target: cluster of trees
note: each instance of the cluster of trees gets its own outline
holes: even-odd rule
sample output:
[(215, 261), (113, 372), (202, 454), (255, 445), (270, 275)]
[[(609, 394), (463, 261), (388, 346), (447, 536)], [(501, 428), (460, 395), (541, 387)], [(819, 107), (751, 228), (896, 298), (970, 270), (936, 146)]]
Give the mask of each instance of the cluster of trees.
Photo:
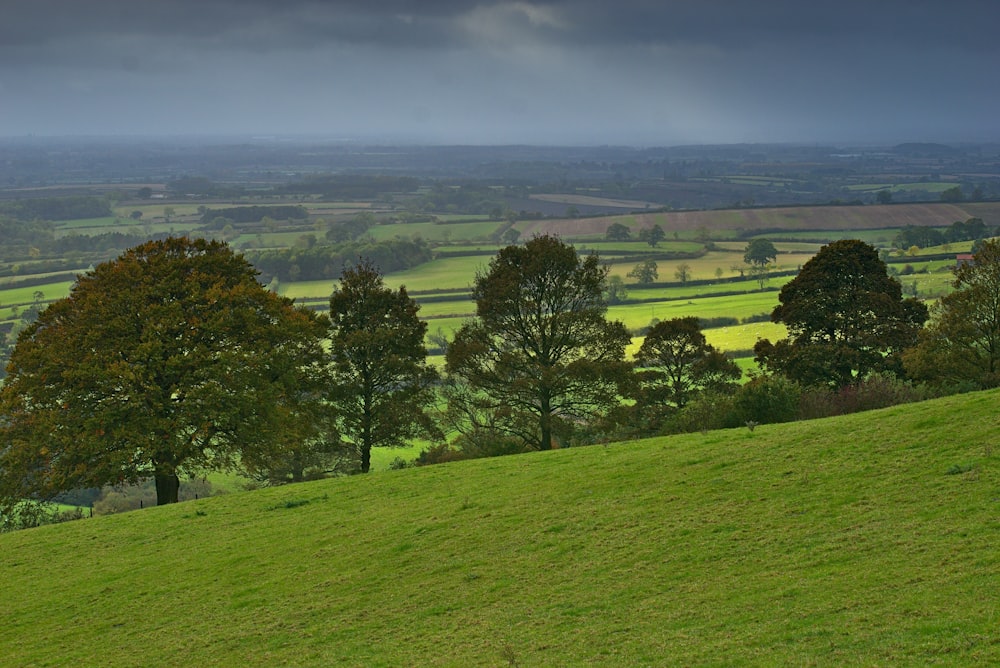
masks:
[[(650, 227), (639, 230), (637, 237), (638, 241), (645, 242), (652, 247), (656, 247), (659, 243), (665, 239), (666, 235), (662, 227), (658, 224), (655, 224)], [(631, 241), (632, 237), (630, 228), (621, 223), (612, 223), (607, 229), (605, 235), (606, 239), (610, 241)]]
[(979, 218), (971, 218), (965, 221), (956, 221), (944, 231), (931, 227), (909, 225), (901, 229), (894, 239), (895, 248), (908, 249), (914, 246), (922, 248), (966, 241), (976, 241), (992, 235), (983, 220)]
[(67, 490), (131, 484), (152, 478), (158, 504), (177, 502), (181, 477), (198, 477), (206, 471), (239, 468), (258, 478), (299, 480), (334, 467), (339, 459), (353, 459), (366, 471), (372, 445), (394, 445), (412, 436), (437, 433), (423, 409), (434, 399), (430, 388), (437, 375), (427, 365), (423, 341), (426, 325), (417, 319), (417, 307), (402, 288), (395, 293), (384, 286), (380, 275), (368, 261), (347, 269), (331, 299), (331, 318), (298, 306), (261, 286), (254, 266), (220, 242), (170, 238), (141, 245), (81, 276), (68, 298), (56, 301), (19, 335), (0, 394), (0, 515), (26, 500), (47, 500)]
[(375, 200), (391, 194), (413, 192), (421, 182), (416, 178), (407, 176), (350, 174), (340, 174), (336, 175), (320, 175), (274, 188), (277, 195), (318, 195), (326, 199), (343, 201), (358, 200)]
[(383, 241), (363, 239), (331, 245), (318, 245), (268, 250), (248, 251), (247, 256), (259, 270), (265, 283), (276, 277), (282, 281), (337, 279), (345, 266), (360, 257), (367, 257), (384, 272), (396, 271), (416, 266), (432, 259), (433, 251), (424, 239), (409, 239), (399, 238)]
[(46, 221), (73, 220), (114, 216), (110, 201), (104, 197), (86, 196), (67, 197), (30, 198), (11, 200), (0, 202), (0, 213), (18, 219), (28, 221), (41, 220)]
[(22, 499), (48, 499), (66, 490), (154, 479), (158, 504), (177, 501), (180, 477), (236, 466), (263, 480), (293, 481), (344, 469), (368, 471), (372, 447), (399, 445), (418, 436), (440, 443), (424, 452), (423, 462), (517, 452), (672, 431), (772, 422), (873, 407), (919, 396), (907, 378), (985, 388), (1000, 384), (1000, 241), (987, 241), (971, 263), (957, 269), (954, 294), (942, 300), (929, 327), (927, 307), (903, 296), (873, 247), (856, 240), (827, 244), (781, 292), (771, 318), (788, 326), (788, 339), (759, 342), (754, 351), (764, 372), (741, 386), (739, 367), (707, 342), (695, 317), (662, 321), (650, 329), (633, 363), (624, 356), (631, 337), (622, 323), (607, 320), (608, 267), (553, 237), (543, 236), (501, 250), (474, 281), (476, 316), (461, 328), (447, 347), (444, 377), (427, 364), (426, 328), (405, 288), (387, 289), (375, 263), (366, 259), (343, 271), (326, 316), (301, 308), (261, 287), (251, 264), (221, 243), (172, 238), (146, 243), (82, 276), (69, 297), (48, 307), (18, 338), (0, 396), (0, 500), (9, 515)]

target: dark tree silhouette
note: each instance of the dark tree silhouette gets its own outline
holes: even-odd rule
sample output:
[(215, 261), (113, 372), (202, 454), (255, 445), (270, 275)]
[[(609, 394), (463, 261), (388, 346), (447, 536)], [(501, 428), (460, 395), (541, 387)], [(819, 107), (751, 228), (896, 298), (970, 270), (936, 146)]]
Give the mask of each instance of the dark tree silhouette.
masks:
[(495, 423), (533, 448), (550, 450), (557, 436), (568, 434), (574, 423), (601, 415), (619, 402), (619, 386), (630, 374), (630, 365), (624, 361), (624, 349), (631, 339), (623, 324), (606, 320), (605, 284), (608, 271), (594, 254), (581, 258), (573, 247), (550, 236), (535, 237), (522, 246), (507, 246), (491, 261), (488, 271), (477, 275), (473, 292), (477, 307), (476, 319), (461, 327), (447, 351), (447, 370), (474, 394), (478, 408), (502, 412), (508, 417)]

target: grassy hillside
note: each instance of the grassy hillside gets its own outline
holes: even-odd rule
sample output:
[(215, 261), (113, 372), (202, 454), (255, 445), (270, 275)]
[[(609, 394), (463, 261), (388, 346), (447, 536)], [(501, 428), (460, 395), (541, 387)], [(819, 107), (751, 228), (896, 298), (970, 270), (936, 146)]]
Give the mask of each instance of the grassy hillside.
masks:
[(986, 392), (835, 419), (458, 463), (237, 494), (0, 536), (0, 662), (4, 665), (185, 665), (522, 666), (755, 664), (760, 665), (995, 665), (1000, 659), (1000, 551), (1000, 471), (996, 444), (999, 392)]

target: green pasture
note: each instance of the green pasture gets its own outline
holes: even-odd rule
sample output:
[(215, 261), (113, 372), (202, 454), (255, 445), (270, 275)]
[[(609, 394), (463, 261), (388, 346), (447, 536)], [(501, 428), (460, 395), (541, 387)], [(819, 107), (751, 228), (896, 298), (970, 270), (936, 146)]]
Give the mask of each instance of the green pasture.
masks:
[(829, 666), (987, 666), (1000, 664), (1000, 608), (993, 593), (1000, 584), (996, 490), (1000, 480), (995, 438), (999, 393), (994, 390), (825, 420), (677, 436), (465, 462), (268, 488), (0, 535), (0, 571), (4, 579), (0, 657), (10, 666), (175, 664), (179, 665), (498, 666), (812, 665)]
[(477, 271), (485, 269), (490, 261), (490, 256), (460, 256), (436, 259), (407, 270), (387, 273), (384, 278), (386, 284), (394, 288), (403, 285), (411, 292), (448, 289), (461, 290), (471, 287)]
[(34, 294), (39, 291), (44, 295), (42, 301), (46, 303), (68, 296), (75, 281), (60, 281), (36, 286), (0, 289), (0, 309), (5, 309), (13, 305), (25, 306), (35, 302)]
[(142, 222), (132, 220), (127, 217), (112, 217), (105, 217), (56, 221), (54, 225), (57, 236), (63, 236), (74, 233), (79, 234), (85, 230), (90, 231), (89, 228), (99, 228), (103, 231), (120, 231), (125, 227), (136, 227), (141, 228)]
[(631, 331), (648, 326), (654, 320), (660, 321), (691, 316), (703, 318), (732, 317), (740, 319), (770, 312), (777, 304), (778, 292), (774, 291), (716, 297), (707, 297), (688, 300), (675, 300), (651, 303), (615, 305), (608, 308), (608, 319), (622, 321)]
[(172, 219), (180, 217), (202, 217), (199, 208), (206, 205), (209, 209), (229, 208), (237, 205), (229, 203), (207, 203), (174, 202), (167, 200), (156, 203), (145, 202), (141, 204), (135, 203), (117, 206), (114, 210), (117, 215), (123, 218), (128, 218), (132, 211), (141, 211), (143, 215), (139, 222), (145, 221), (149, 218), (163, 218), (168, 208), (173, 210)]
[(457, 299), (453, 300), (440, 302), (424, 302), (420, 304), (419, 316), (423, 319), (450, 317), (456, 316), (465, 317), (470, 317), (476, 313), (476, 305), (474, 301), (470, 299)]
[(432, 222), (383, 224), (377, 225), (369, 229), (367, 233), (377, 240), (387, 240), (395, 237), (412, 238), (420, 237), (428, 241), (440, 242), (455, 241), (461, 242), (480, 241), (489, 241), (494, 234), (506, 224), (498, 221), (475, 222), (442, 224)]
[[(668, 286), (649, 287), (633, 283), (625, 283), (629, 300), (641, 300), (645, 302), (652, 300), (660, 301), (677, 300), (694, 300), (699, 298), (731, 293), (747, 294), (759, 292), (759, 284), (755, 281), (747, 279), (736, 282), (722, 282), (718, 283), (693, 285), (689, 284), (685, 285), (675, 284)], [(791, 277), (785, 276), (769, 278), (765, 288), (779, 288)]]
[(784, 325), (770, 322), (750, 323), (703, 330), (709, 344), (724, 352), (751, 350), (758, 340), (768, 339), (774, 342), (787, 336), (787, 330)]

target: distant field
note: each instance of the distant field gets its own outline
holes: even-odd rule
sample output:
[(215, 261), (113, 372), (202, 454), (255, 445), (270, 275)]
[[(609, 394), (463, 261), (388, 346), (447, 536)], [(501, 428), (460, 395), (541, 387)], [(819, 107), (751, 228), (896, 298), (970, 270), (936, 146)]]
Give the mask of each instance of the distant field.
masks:
[(476, 271), (487, 266), (490, 258), (486, 256), (466, 256), (437, 259), (414, 268), (399, 272), (392, 272), (385, 275), (385, 284), (396, 287), (404, 284), (409, 291), (416, 291), (446, 289), (463, 289), (472, 285)]
[(638, 210), (649, 208), (660, 208), (662, 205), (656, 203), (636, 200), (626, 200), (582, 195), (553, 193), (555, 194), (531, 194), (529, 199), (569, 205), (592, 206)]
[(43, 301), (47, 303), (68, 296), (74, 281), (61, 281), (59, 282), (27, 287), (0, 289), (0, 309), (5, 309), (13, 305), (26, 305), (34, 302), (34, 293), (38, 291), (44, 293)]
[(443, 224), (427, 222), (423, 223), (391, 224), (377, 225), (369, 229), (368, 233), (377, 240), (385, 240), (397, 237), (411, 238), (418, 237), (431, 241), (437, 241), (442, 242), (452, 240), (467, 242), (477, 240), (488, 241), (505, 223), (494, 221), (454, 223)]
[(622, 321), (630, 331), (648, 326), (654, 319), (659, 321), (690, 316), (705, 318), (732, 317), (740, 319), (771, 312), (777, 303), (778, 291), (731, 296), (695, 298), (690, 300), (665, 301), (646, 304), (628, 304), (611, 306), (608, 310), (608, 319)]
[(954, 182), (918, 182), (916, 183), (893, 183), (871, 184), (860, 184), (847, 186), (848, 190), (856, 192), (866, 192), (886, 190), (893, 191), (924, 191), (932, 193), (939, 193), (959, 185)]
[(661, 225), (669, 236), (674, 232), (705, 230), (710, 233), (723, 235), (741, 230), (746, 232), (784, 230), (856, 230), (897, 228), (909, 225), (946, 227), (957, 220), (966, 220), (974, 215), (975, 205), (930, 203), (875, 206), (832, 206), (744, 209), (658, 213), (546, 221), (526, 221), (517, 225), (523, 234), (550, 232), (567, 237), (604, 234), (610, 224), (617, 222), (630, 226), (634, 231), (657, 224)]

